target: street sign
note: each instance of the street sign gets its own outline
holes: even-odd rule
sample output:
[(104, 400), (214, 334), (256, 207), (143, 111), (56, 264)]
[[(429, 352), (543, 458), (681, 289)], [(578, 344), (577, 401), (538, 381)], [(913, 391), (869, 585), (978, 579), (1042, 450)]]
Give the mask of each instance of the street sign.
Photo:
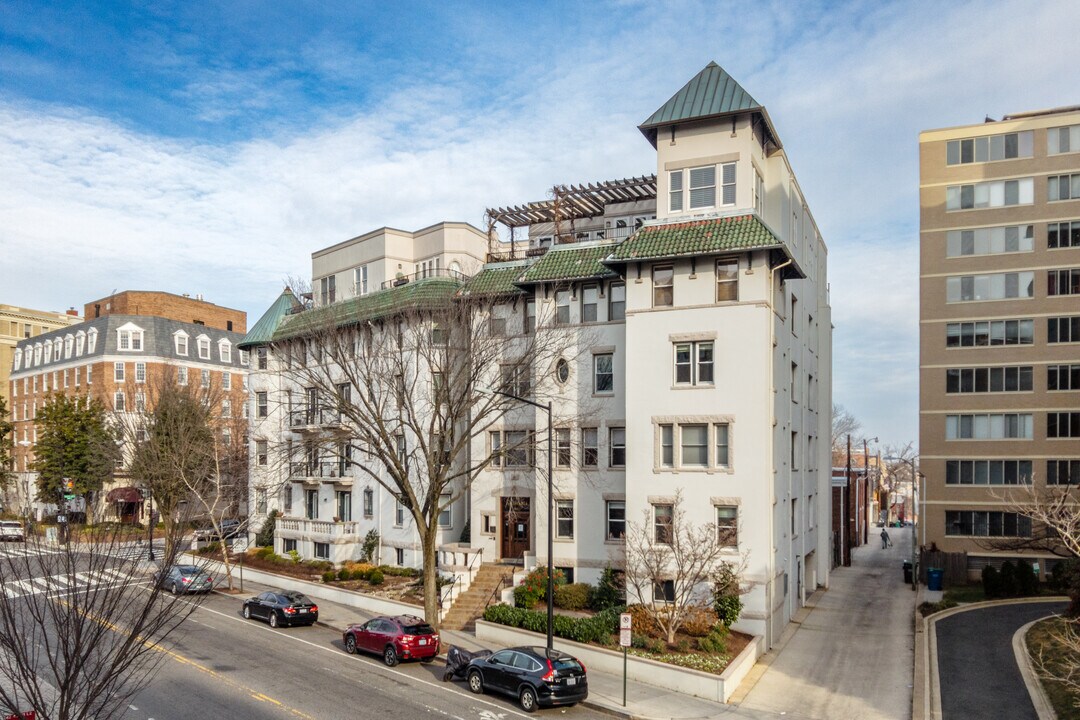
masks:
[(67, 516), (62, 514), (57, 516), (57, 522), (60, 523), (66, 523), (67, 521)]
[(624, 613), (620, 615), (620, 639), (619, 644), (623, 647), (631, 647), (632, 629), (632, 615), (628, 613)]

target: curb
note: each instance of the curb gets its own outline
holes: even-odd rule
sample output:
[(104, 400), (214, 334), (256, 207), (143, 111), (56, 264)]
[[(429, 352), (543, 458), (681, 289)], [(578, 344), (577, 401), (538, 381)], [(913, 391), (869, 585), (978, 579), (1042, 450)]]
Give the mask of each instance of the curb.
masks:
[(1027, 633), (1035, 624), (1044, 620), (1058, 616), (1051, 615), (1028, 623), (1017, 630), (1013, 635), (1012, 644), (1018, 667), (1032, 701), (1035, 710), (1039, 720), (1056, 720), (1057, 716), (1042, 684), (1039, 680), (1032, 663), (1026, 639)]

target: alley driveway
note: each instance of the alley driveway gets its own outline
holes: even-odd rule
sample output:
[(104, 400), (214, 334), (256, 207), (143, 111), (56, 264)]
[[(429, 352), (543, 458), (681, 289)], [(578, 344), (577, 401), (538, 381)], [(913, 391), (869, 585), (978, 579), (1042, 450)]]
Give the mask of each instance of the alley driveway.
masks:
[(800, 622), (781, 639), (779, 651), (775, 648), (765, 658), (767, 665), (750, 676), (736, 695), (741, 708), (784, 714), (786, 718), (825, 720), (905, 720), (911, 717), (912, 700), (914, 591), (903, 582), (902, 563), (911, 553), (911, 528), (890, 529), (893, 546), (883, 550), (875, 528), (871, 528), (870, 543), (853, 551), (853, 566), (833, 569), (830, 590), (813, 596), (814, 607), (807, 608), (796, 617)]
[(1018, 603), (979, 608), (956, 613), (935, 622), (939, 682), (942, 720), (962, 720), (998, 717), (1013, 720), (1039, 720), (1017, 664), (1012, 643), (1014, 633), (1028, 622), (1064, 611), (1068, 604), (1055, 602)]

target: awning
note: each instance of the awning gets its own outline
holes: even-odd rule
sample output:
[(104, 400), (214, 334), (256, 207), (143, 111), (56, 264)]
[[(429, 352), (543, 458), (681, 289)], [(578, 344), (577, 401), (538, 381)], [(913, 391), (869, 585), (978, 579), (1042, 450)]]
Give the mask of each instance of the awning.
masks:
[(138, 488), (128, 486), (115, 488), (109, 491), (107, 495), (107, 502), (140, 503), (143, 501), (142, 491)]

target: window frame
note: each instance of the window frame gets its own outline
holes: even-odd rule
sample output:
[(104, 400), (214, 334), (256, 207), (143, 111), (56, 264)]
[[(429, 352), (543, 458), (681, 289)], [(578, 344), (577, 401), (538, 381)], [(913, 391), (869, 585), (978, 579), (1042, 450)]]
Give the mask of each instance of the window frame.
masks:
[[(621, 426), (608, 427), (609, 433), (609, 460), (608, 467), (612, 469), (625, 469), (626, 465), (626, 428)], [(617, 434), (621, 434), (621, 443), (616, 443)], [(621, 462), (617, 462), (617, 454), (621, 454)]]
[[(626, 504), (625, 500), (605, 500), (605, 541), (625, 541), (626, 531)], [(621, 518), (617, 517), (612, 517), (612, 510), (621, 510)], [(613, 535), (612, 530), (615, 525), (621, 526), (621, 532)]]
[(652, 289), (652, 308), (665, 308), (674, 307), (674, 263), (665, 263), (655, 265), (651, 267)]
[[(738, 524), (739, 505), (716, 505), (717, 539), (718, 543), (724, 548), (738, 549), (739, 545)], [(730, 517), (725, 517), (724, 513), (730, 513)]]
[[(594, 353), (592, 357), (593, 359), (593, 385), (592, 390), (594, 395), (613, 395), (615, 391), (614, 384), (615, 371), (614, 364), (614, 353)], [(605, 359), (610, 368), (605, 372), (601, 372), (600, 366)], [(602, 383), (601, 378), (607, 378), (607, 382)], [(601, 385), (607, 386), (602, 388)]]
[[(574, 539), (574, 529), (575, 512), (573, 499), (555, 499), (555, 520), (556, 524), (555, 533), (555, 538), (562, 540), (570, 540)], [(568, 509), (568, 516), (564, 516), (564, 512)]]

